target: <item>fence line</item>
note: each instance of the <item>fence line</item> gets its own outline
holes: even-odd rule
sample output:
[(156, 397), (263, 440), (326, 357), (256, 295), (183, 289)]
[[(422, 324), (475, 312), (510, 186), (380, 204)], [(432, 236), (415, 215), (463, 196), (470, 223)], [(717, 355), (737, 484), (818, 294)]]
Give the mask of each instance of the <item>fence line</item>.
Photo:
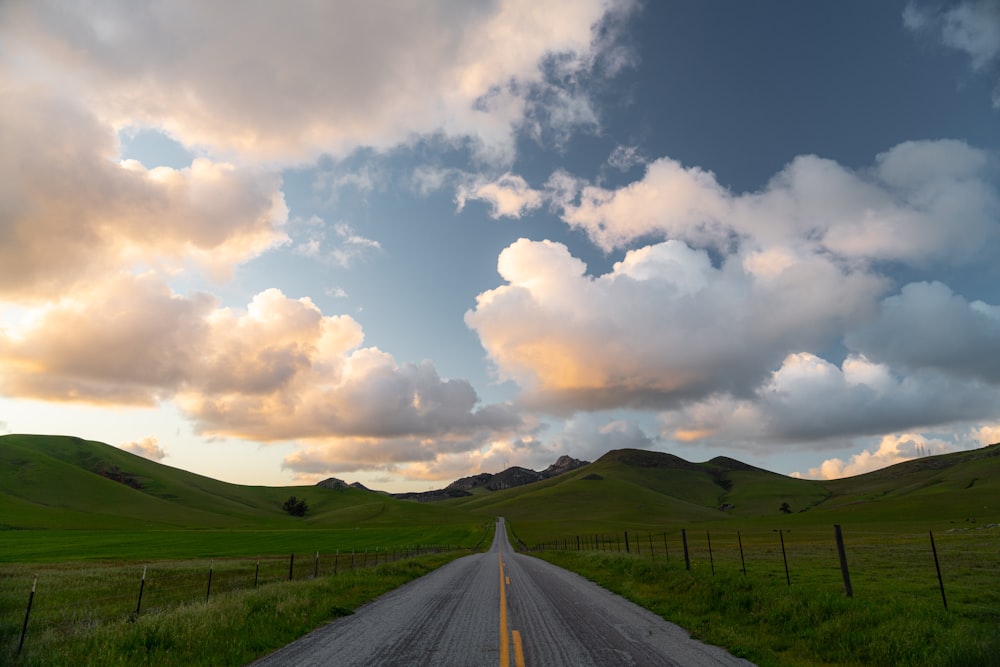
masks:
[[(54, 584), (49, 587), (44, 574), (29, 577), (21, 599), (20, 613), (16, 612), (16, 592), (7, 585), (0, 603), (0, 639), (16, 641), (18, 655), (32, 634), (57, 629), (68, 632), (116, 619), (136, 620), (138, 616), (197, 601), (209, 603), (214, 596), (224, 593), (253, 590), (263, 585), (297, 580), (338, 576), (424, 555), (455, 551), (471, 551), (468, 547), (453, 545), (416, 545), (403, 547), (364, 549), (330, 553), (314, 552), (298, 558), (294, 555), (174, 561), (152, 561), (146, 564), (120, 565), (87, 564), (77, 569), (85, 583), (74, 588), (82, 594), (69, 594), (58, 573), (48, 579)], [(71, 569), (67, 576), (76, 576)]]
[[(647, 530), (647, 538), (640, 548), (641, 531), (623, 529), (615, 532), (552, 537), (531, 545), (517, 539), (520, 549), (527, 552), (552, 551), (594, 552), (637, 561), (657, 562), (658, 571), (666, 573), (679, 568), (712, 577), (719, 570), (788, 586), (837, 586), (847, 597), (864, 596), (866, 584), (887, 577), (899, 578), (899, 593), (925, 598), (939, 593), (942, 606), (947, 610), (950, 604), (945, 589), (962, 581), (965, 608), (1000, 609), (1000, 560), (996, 559), (1000, 548), (1000, 525), (990, 524), (974, 528), (951, 529), (945, 539), (950, 541), (945, 550), (941, 536), (928, 531), (922, 534), (846, 530), (835, 524), (826, 538), (813, 527), (764, 529), (753, 531), (716, 528), (696, 536), (684, 528), (653, 532)], [(670, 549), (678, 547), (683, 550), (684, 560), (680, 566), (669, 561)], [(905, 568), (907, 577), (899, 577), (900, 568)], [(984, 590), (993, 591), (989, 597), (983, 598)]]

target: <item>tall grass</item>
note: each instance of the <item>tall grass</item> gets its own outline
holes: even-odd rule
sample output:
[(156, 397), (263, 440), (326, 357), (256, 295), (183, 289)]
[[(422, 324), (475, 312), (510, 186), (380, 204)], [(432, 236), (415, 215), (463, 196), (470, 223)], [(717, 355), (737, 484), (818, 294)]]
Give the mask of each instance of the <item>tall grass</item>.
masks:
[(1000, 666), (1000, 529), (950, 534), (938, 542), (949, 605), (947, 610), (942, 603), (927, 535), (855, 534), (847, 552), (855, 598), (846, 597), (831, 534), (825, 541), (813, 534), (785, 536), (792, 585), (787, 584), (777, 535), (753, 534), (743, 537), (747, 563), (746, 576), (732, 535), (712, 535), (712, 555), (708, 554), (706, 531), (689, 531), (690, 570), (686, 570), (679, 538), (670, 545), (670, 561), (662, 551), (651, 553), (645, 533), (639, 544), (640, 554), (615, 551), (575, 551), (576, 540), (567, 540), (570, 550), (543, 550), (536, 555), (580, 574), (689, 630), (695, 637), (723, 647), (762, 666), (855, 665)]
[[(254, 589), (215, 593), (206, 601), (203, 595), (182, 604), (151, 607), (135, 618), (124, 609), (110, 618), (99, 618), (93, 600), (79, 605), (82, 612), (73, 622), (30, 629), (21, 655), (16, 655), (16, 634), (7, 626), (0, 652), (0, 663), (21, 665), (134, 666), (243, 665), (285, 645), (329, 620), (352, 613), (357, 607), (470, 551), (465, 550), (421, 556), (330, 576), (272, 583)], [(101, 578), (109, 573), (97, 569), (79, 572), (80, 581)]]

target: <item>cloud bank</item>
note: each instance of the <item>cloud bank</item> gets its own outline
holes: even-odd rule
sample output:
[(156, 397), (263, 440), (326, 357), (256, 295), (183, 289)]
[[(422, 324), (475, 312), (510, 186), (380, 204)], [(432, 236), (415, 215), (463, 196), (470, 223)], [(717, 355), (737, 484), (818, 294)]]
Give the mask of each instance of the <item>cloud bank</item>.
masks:
[(166, 3), (111, 2), (96, 8), (85, 2), (6, 3), (0, 15), (11, 67), (71, 88), (115, 128), (133, 125), (160, 127), (187, 146), (208, 146), (224, 155), (279, 162), (310, 160), (321, 152), (345, 154), (362, 145), (384, 150), (422, 135), (438, 135), (449, 141), (472, 141), (480, 156), (507, 162), (512, 158), (514, 134), (524, 125), (544, 122), (557, 131), (594, 119), (591, 103), (582, 89), (560, 83), (599, 68), (621, 67), (622, 54), (603, 37), (613, 31), (597, 29), (624, 18), (634, 8), (630, 0), (563, 0), (541, 4), (527, 0), (469, 3), (452, 0), (278, 5), (183, 0)]
[[(641, 179), (611, 191), (560, 172), (551, 177), (544, 193), (568, 225), (584, 231), (601, 249), (626, 252), (609, 272), (595, 275), (561, 243), (521, 239), (501, 252), (497, 268), (505, 284), (480, 294), (465, 321), (479, 336), (500, 379), (516, 381), (524, 389), (519, 405), (560, 415), (593, 410), (634, 409), (659, 411), (663, 440), (770, 451), (783, 447), (847, 447), (856, 438), (990, 419), (999, 408), (1000, 308), (982, 301), (967, 301), (941, 282), (915, 282), (896, 288), (891, 267), (982, 266), (997, 243), (1000, 203), (991, 156), (958, 141), (906, 142), (877, 156), (871, 167), (853, 170), (814, 156), (797, 157), (759, 192), (734, 194), (722, 187), (709, 172), (664, 158), (650, 162)], [(831, 352), (844, 361), (826, 361)]]

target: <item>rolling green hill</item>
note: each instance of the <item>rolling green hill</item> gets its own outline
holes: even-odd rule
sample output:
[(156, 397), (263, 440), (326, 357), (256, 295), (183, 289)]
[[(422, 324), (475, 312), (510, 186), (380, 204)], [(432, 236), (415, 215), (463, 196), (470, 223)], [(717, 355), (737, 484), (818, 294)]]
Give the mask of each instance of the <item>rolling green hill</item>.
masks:
[[(837, 480), (822, 481), (791, 478), (723, 457), (696, 464), (669, 454), (638, 450), (615, 450), (579, 470), (540, 483), (446, 502), (452, 506), (507, 517), (523, 536), (624, 529), (657, 529), (695, 522), (771, 523), (777, 517), (790, 524), (829, 524), (839, 522), (889, 522), (899, 524), (927, 522), (965, 522), (971, 517), (994, 522), (1000, 520), (1000, 444), (980, 449), (917, 459), (863, 475)], [(786, 517), (780, 508), (785, 502), (792, 513)]]
[[(583, 468), (533, 484), (436, 503), (413, 503), (355, 488), (241, 486), (218, 481), (147, 460), (111, 446), (71, 437), (0, 435), (0, 530), (153, 531), (374, 531), (419, 541), (422, 533), (447, 527), (471, 537), (493, 516), (504, 515), (522, 536), (616, 531), (620, 529), (654, 530), (694, 523), (771, 524), (778, 516), (787, 525), (825, 525), (838, 522), (911, 524), (925, 522), (1000, 521), (1000, 445), (914, 460), (856, 477), (830, 481), (795, 479), (722, 457), (696, 464), (669, 454), (639, 450), (614, 450)], [(311, 510), (305, 518), (289, 517), (280, 506), (292, 494), (307, 501)], [(779, 510), (786, 503), (791, 514)]]
[[(239, 529), (342, 528), (346, 526), (407, 526), (415, 524), (469, 523), (468, 514), (449, 508), (402, 502), (379, 494), (352, 488), (332, 489), (316, 486), (277, 487), (247, 486), (230, 484), (156, 463), (103, 443), (62, 436), (0, 435), (0, 529)], [(291, 517), (282, 510), (282, 504), (291, 494), (306, 501), (310, 509), (305, 518)]]

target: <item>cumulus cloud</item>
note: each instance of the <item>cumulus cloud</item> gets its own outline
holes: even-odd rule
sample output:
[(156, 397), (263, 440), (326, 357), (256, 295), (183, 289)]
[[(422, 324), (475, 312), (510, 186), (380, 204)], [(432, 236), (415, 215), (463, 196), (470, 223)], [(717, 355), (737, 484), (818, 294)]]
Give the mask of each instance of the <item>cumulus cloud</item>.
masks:
[(552, 460), (563, 454), (586, 460), (594, 461), (612, 449), (650, 449), (656, 447), (659, 443), (655, 437), (649, 435), (636, 423), (626, 418), (605, 416), (598, 413), (579, 413), (574, 415), (563, 424), (561, 430), (551, 438), (547, 448), (543, 450)]
[(974, 440), (979, 444), (983, 446), (1000, 443), (1000, 421), (986, 424), (980, 426), (974, 430), (973, 435)]
[(517, 430), (521, 421), (510, 406), (501, 404), (483, 405), (468, 381), (440, 378), (431, 362), (398, 365), (390, 355), (374, 347), (361, 347), (364, 332), (350, 316), (326, 316), (307, 298), (293, 300), (274, 288), (256, 295), (244, 310), (220, 307), (216, 299), (202, 293), (186, 297), (175, 294), (157, 276), (122, 274), (112, 281), (91, 287), (27, 315), (19, 326), (0, 331), (1, 393), (10, 396), (93, 403), (150, 405), (163, 400), (174, 401), (202, 433), (261, 441), (316, 440), (327, 438), (440, 440), (444, 446), (469, 447), (480, 437)]
[(215, 299), (205, 294), (196, 294), (186, 298), (176, 295), (158, 278), (151, 274), (140, 275), (120, 274), (111, 278), (81, 286), (61, 298), (25, 312), (17, 324), (0, 331), (0, 361), (5, 371), (0, 378), (0, 392), (6, 395), (54, 401), (81, 401), (99, 404), (151, 405), (174, 392), (185, 381), (198, 358), (197, 347), (207, 334), (206, 318), (216, 306)]
[(865, 449), (853, 455), (846, 461), (839, 458), (826, 459), (819, 467), (809, 469), (806, 474), (795, 472), (790, 475), (794, 477), (814, 479), (836, 479), (859, 475), (906, 461), (927, 456), (943, 454), (967, 448), (955, 443), (934, 438), (927, 438), (923, 433), (891, 433), (882, 437), (875, 449)]
[(450, 482), (457, 478), (483, 472), (495, 473), (514, 465), (541, 471), (563, 455), (594, 461), (611, 449), (634, 448), (649, 449), (659, 444), (657, 439), (646, 434), (642, 428), (627, 418), (591, 413), (578, 413), (567, 420), (543, 441), (539, 436), (547, 426), (527, 418), (518, 432), (499, 437), (497, 433), (489, 434), (484, 433), (473, 442), (406, 438), (395, 438), (378, 441), (367, 439), (338, 439), (297, 451), (285, 457), (283, 467), (294, 472), (300, 480), (314, 481), (327, 476), (354, 472), (383, 471), (411, 480)]
[(286, 241), (282, 227), (287, 217), (280, 176), (199, 158), (184, 170), (159, 167), (150, 170), (135, 161), (117, 162), (117, 140), (111, 131), (77, 106), (36, 92), (7, 89), (0, 112), (0, 228), (0, 297), (11, 300), (43, 299), (127, 266), (143, 265), (169, 271), (192, 265), (219, 279), (230, 274), (234, 266)]
[(524, 214), (540, 207), (544, 201), (542, 193), (529, 187), (523, 177), (507, 172), (495, 180), (482, 179), (478, 178), (469, 183), (460, 185), (455, 196), (457, 206), (460, 211), (469, 200), (480, 200), (488, 203), (492, 207), (491, 216), (495, 219), (501, 217), (519, 218)]
[(55, 82), (71, 81), (73, 88), (115, 126), (138, 125), (161, 127), (188, 146), (210, 146), (219, 151), (261, 159), (289, 161), (312, 157), (319, 151), (343, 154), (359, 146), (386, 148), (411, 141), (415, 135), (437, 135), (456, 140), (472, 139), (481, 155), (508, 161), (513, 154), (513, 134), (530, 118), (546, 116), (554, 127), (590, 120), (589, 101), (581, 91), (562, 87), (554, 74), (594, 69), (602, 51), (614, 50), (600, 26), (628, 14), (632, 0), (564, 0), (539, 4), (530, 0), (507, 0), (498, 3), (412, 2), (318, 3), (291, 7), (237, 3), (208, 4), (187, 0), (165, 4), (109, 3), (96, 10), (85, 2), (4, 3), (0, 35), (14, 67), (29, 68)]
[(788, 355), (779, 368), (746, 399), (720, 393), (662, 414), (662, 438), (718, 446), (729, 446), (761, 451), (791, 444), (819, 448), (849, 445), (852, 438), (890, 433), (907, 429), (957, 423), (988, 418), (1000, 407), (1000, 398), (979, 383), (962, 381), (939, 373), (925, 372), (902, 376), (886, 365), (872, 362), (862, 356), (849, 355), (839, 367), (809, 352)]
[(150, 436), (137, 441), (128, 442), (118, 446), (122, 449), (138, 455), (153, 461), (161, 461), (168, 455), (159, 445), (157, 438)]
[(313, 481), (327, 476), (355, 472), (381, 471), (412, 480), (448, 482), (460, 477), (481, 472), (497, 472), (512, 465), (530, 466), (542, 445), (532, 438), (488, 436), (484, 433), (465, 439), (437, 438), (433, 439), (391, 438), (382, 440), (343, 438), (337, 439), (296, 451), (285, 457), (282, 467), (295, 473), (299, 479)]
[(1000, 194), (991, 175), (988, 154), (957, 140), (905, 142), (877, 156), (873, 167), (856, 171), (815, 156), (798, 156), (760, 192), (736, 195), (723, 188), (712, 173), (665, 158), (650, 162), (642, 179), (613, 190), (586, 183), (573, 192), (571, 180), (560, 178), (561, 192), (555, 200), (569, 226), (583, 230), (600, 247), (610, 252), (645, 237), (676, 239), (729, 254), (737, 248), (801, 247), (855, 261), (892, 261), (918, 265), (930, 261), (967, 261), (980, 255), (984, 243), (997, 240), (996, 216), (1000, 214)]
[(969, 302), (939, 282), (907, 284), (900, 293), (885, 299), (876, 318), (847, 334), (846, 344), (869, 357), (901, 368), (918, 369), (932, 369), (994, 385), (1000, 384), (1000, 307), (979, 301)]
[(501, 252), (497, 268), (507, 284), (478, 295), (476, 307), (465, 315), (467, 324), (477, 332), (501, 379), (513, 380), (525, 388), (524, 404), (560, 411), (622, 408), (668, 408), (718, 392), (748, 395), (791, 350), (814, 349), (834, 341), (844, 328), (873, 310), (884, 281), (866, 272), (849, 272), (819, 255), (803, 257), (783, 269), (769, 264), (766, 272), (754, 273), (737, 257), (716, 268), (705, 251), (695, 250), (679, 241), (668, 241), (629, 252), (608, 274), (587, 277), (585, 265), (559, 243), (520, 240)]

